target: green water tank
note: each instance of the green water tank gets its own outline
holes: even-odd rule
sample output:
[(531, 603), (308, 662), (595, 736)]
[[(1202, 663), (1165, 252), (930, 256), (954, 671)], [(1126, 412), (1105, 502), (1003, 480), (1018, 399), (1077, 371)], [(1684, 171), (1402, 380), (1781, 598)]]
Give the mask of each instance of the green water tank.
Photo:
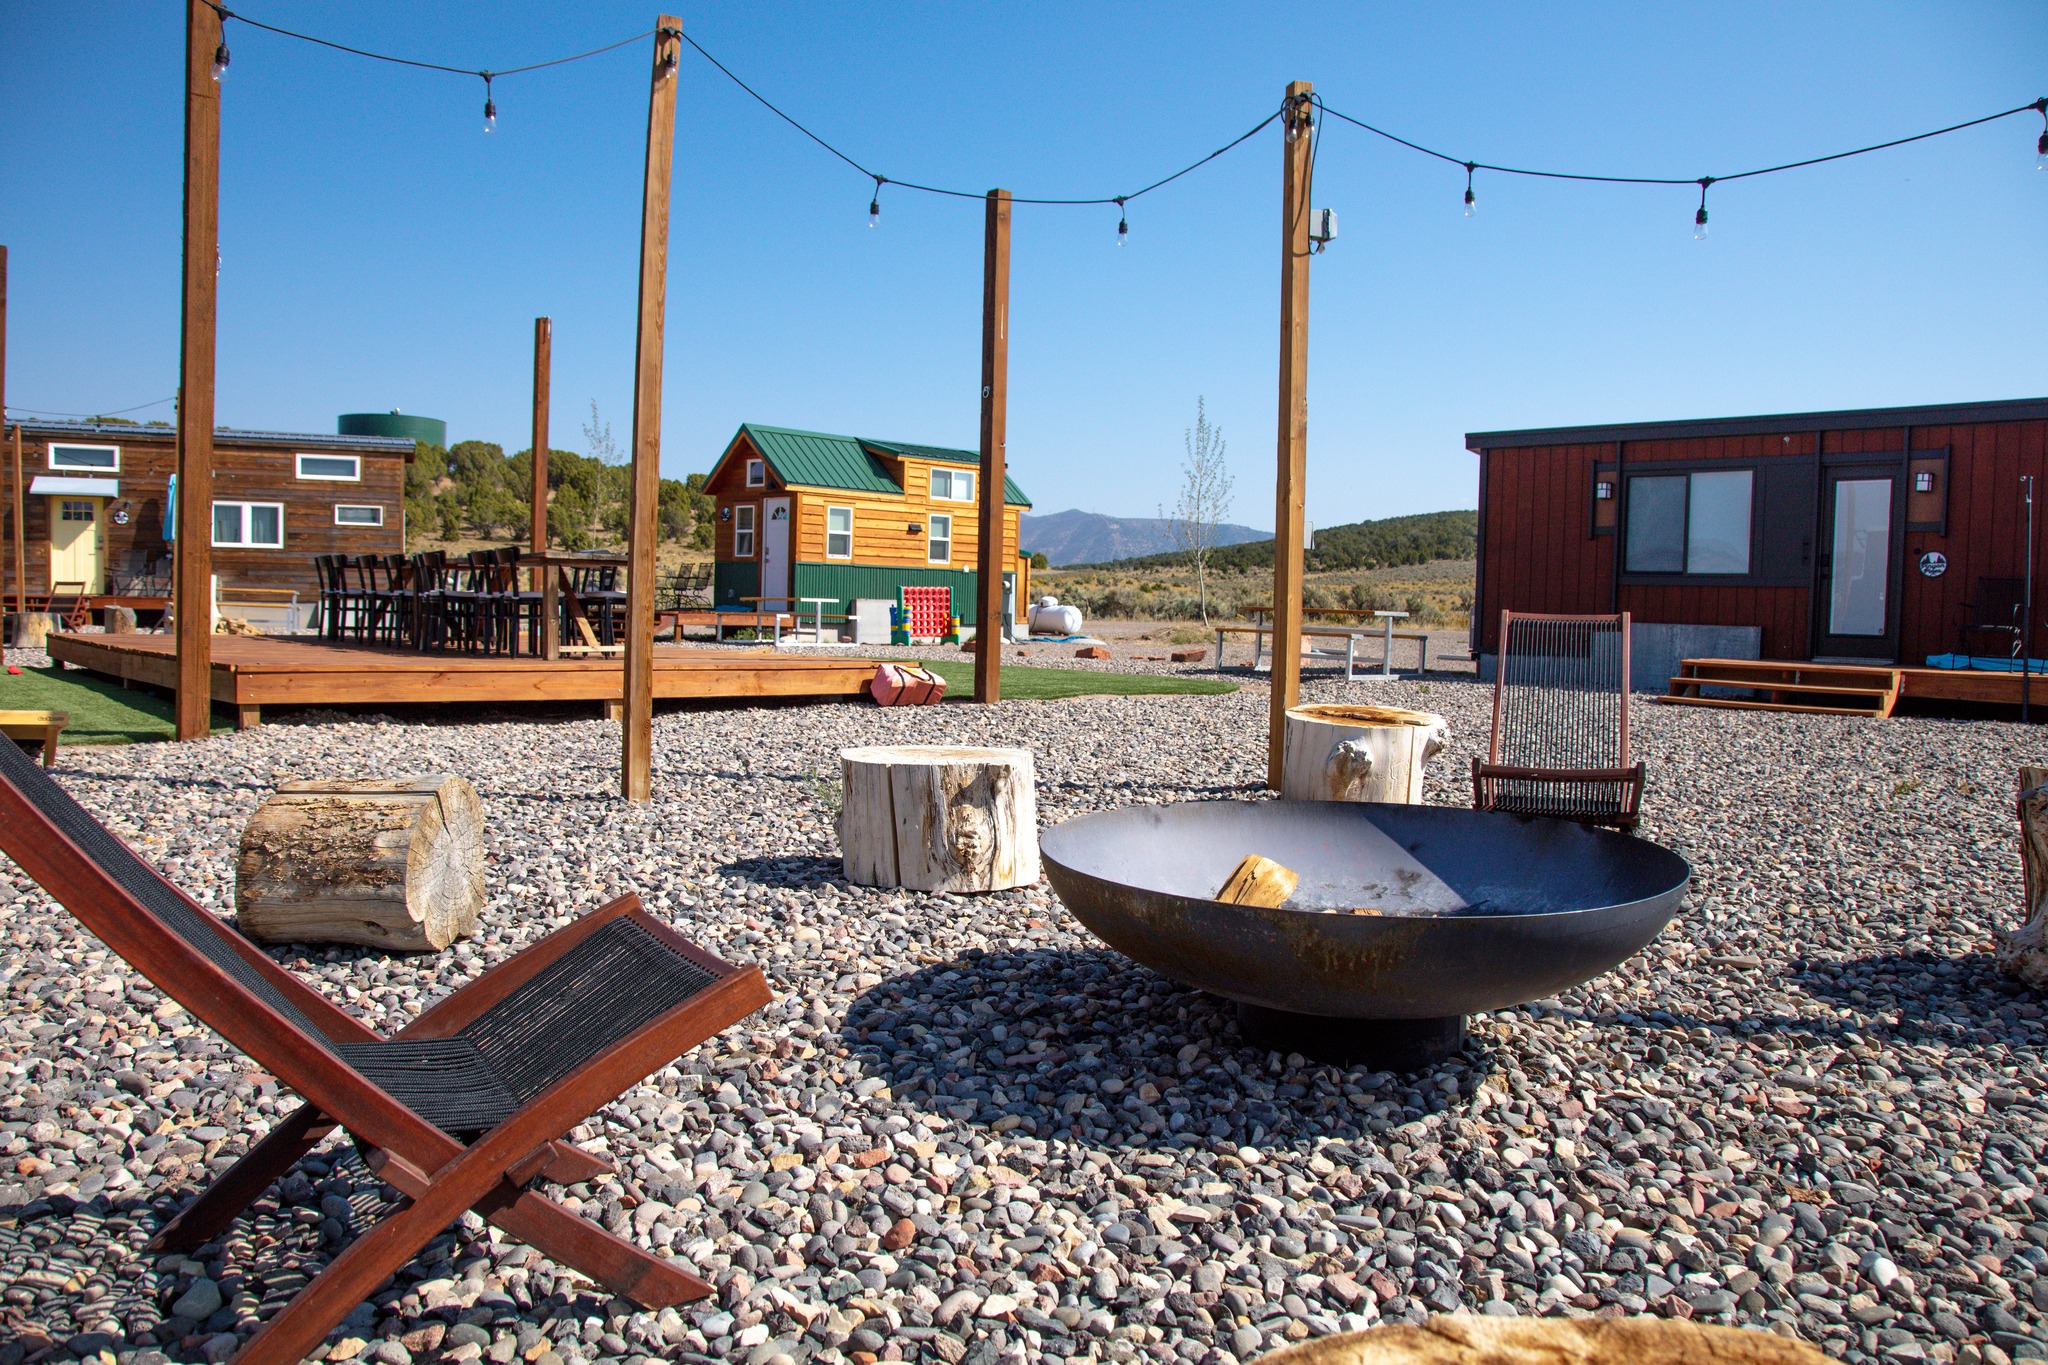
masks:
[(363, 413), (343, 414), (338, 417), (338, 433), (344, 435), (395, 437), (427, 442), (444, 448), (447, 443), (447, 426), (444, 420), (404, 414), (394, 409), (387, 413)]

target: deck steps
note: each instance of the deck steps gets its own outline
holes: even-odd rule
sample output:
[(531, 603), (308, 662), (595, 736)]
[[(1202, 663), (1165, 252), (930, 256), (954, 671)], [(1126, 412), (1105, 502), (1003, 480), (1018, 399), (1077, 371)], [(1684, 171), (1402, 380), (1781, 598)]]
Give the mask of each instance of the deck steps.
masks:
[[(1880, 718), (1890, 716), (1897, 702), (1901, 686), (1900, 670), (1883, 667), (1762, 660), (1688, 659), (1681, 662), (1679, 674), (1669, 679), (1669, 694), (1654, 699), (1660, 703), (1734, 709), (1861, 715)], [(1704, 696), (1701, 689), (1709, 686), (1750, 690), (1763, 698), (1754, 700)]]

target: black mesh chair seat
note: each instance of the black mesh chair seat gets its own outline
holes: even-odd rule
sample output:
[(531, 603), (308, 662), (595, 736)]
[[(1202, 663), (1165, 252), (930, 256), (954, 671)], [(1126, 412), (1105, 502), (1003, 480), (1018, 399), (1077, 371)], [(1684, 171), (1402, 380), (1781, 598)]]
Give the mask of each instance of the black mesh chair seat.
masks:
[(717, 982), (713, 974), (678, 954), (630, 919), (605, 924), (451, 1038), (338, 1044), (333, 1048), (350, 1065), (444, 1131), (459, 1135), (487, 1130), (568, 1075), (599, 1049), (626, 1037)]

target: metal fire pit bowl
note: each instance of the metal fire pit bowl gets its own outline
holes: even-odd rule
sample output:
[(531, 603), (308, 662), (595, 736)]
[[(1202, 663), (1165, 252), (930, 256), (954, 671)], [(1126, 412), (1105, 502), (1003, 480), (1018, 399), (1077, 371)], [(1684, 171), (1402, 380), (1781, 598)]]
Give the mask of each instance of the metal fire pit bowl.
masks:
[[(1565, 822), (1445, 807), (1335, 802), (1217, 801), (1127, 807), (1068, 820), (1042, 833), (1041, 852), (1053, 889), (1083, 923), (1109, 945), (1172, 979), (1234, 1000), (1248, 1042), (1326, 1060), (1411, 1070), (1439, 1061), (1461, 1046), (1465, 1015), (1542, 999), (1607, 971), (1646, 945), (1675, 913), (1690, 880), (1685, 860), (1649, 841)], [(1212, 899), (1238, 861), (1255, 852), (1300, 874), (1295, 895), (1279, 909), (1230, 905)], [(1378, 916), (1340, 913), (1358, 907), (1379, 909)]]

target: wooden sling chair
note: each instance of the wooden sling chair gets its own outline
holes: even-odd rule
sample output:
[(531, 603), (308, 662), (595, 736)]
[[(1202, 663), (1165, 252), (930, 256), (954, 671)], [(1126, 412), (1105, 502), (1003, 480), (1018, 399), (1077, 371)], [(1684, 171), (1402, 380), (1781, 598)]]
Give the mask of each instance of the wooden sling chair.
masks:
[(1549, 817), (1629, 831), (1636, 827), (1645, 774), (1644, 764), (1630, 762), (1629, 711), (1629, 614), (1593, 616), (1525, 614), (1503, 611), (1488, 757), (1472, 765), (1474, 809)]
[(611, 1163), (559, 1140), (565, 1133), (644, 1078), (772, 999), (758, 967), (737, 968), (695, 947), (626, 895), (532, 945), (434, 1005), (392, 1038), (380, 1037), (281, 967), (159, 875), (96, 821), (12, 743), (0, 744), (0, 848), (107, 945), (167, 994), (306, 1100), (165, 1226), (151, 1245), (156, 1251), (187, 1251), (205, 1243), (338, 1125), (354, 1138), (370, 1169), (403, 1196), (390, 1214), (350, 1244), (233, 1357), (243, 1365), (286, 1365), (314, 1352), (334, 1326), (466, 1210), (649, 1310), (710, 1295), (712, 1286), (527, 1188), (536, 1178), (570, 1184), (606, 1173)]

